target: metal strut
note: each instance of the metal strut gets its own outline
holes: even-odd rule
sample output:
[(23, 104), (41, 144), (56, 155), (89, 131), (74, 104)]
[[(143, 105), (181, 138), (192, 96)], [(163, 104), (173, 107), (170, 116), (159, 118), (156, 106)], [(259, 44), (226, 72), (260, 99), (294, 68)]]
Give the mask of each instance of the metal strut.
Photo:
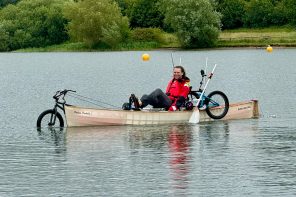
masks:
[[(102, 101), (87, 97), (82, 95), (70, 93), (70, 94), (67, 95), (74, 98), (75, 98), (79, 100), (81, 100), (92, 104), (103, 108), (109, 108), (102, 105), (99, 105), (102, 104), (113, 107), (114, 108), (120, 108), (120, 107), (107, 103)], [(98, 104), (99, 102), (100, 104)]]

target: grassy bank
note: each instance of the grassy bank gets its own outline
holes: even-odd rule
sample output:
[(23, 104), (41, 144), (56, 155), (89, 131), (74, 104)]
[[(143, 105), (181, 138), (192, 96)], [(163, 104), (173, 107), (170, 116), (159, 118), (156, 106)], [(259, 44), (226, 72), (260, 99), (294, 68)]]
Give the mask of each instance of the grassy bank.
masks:
[(223, 31), (219, 36), (218, 47), (263, 47), (269, 45), (275, 46), (292, 47), (296, 47), (296, 29), (292, 27), (283, 27), (279, 28), (277, 27), (273, 28), (244, 29), (228, 30)]
[(78, 51), (82, 52), (91, 51), (118, 51), (139, 50), (150, 50), (162, 48), (180, 48), (181, 46), (176, 35), (169, 33), (163, 32), (161, 36), (163, 41), (161, 43), (154, 41), (145, 42), (135, 41), (129, 41), (122, 43), (120, 43), (117, 47), (113, 48), (109, 48), (106, 46), (98, 46), (95, 48), (90, 49), (88, 46), (81, 42), (75, 43), (67, 42), (62, 44), (49, 46), (42, 48), (32, 48), (20, 49), (16, 51), (19, 52), (63, 52)]
[[(246, 29), (226, 30), (220, 33), (219, 39), (217, 43), (217, 47), (266, 47), (267, 45), (289, 47), (296, 47), (296, 29), (292, 27), (277, 27), (275, 28)], [(122, 43), (115, 48), (109, 48), (105, 46), (99, 46), (93, 49), (89, 49), (84, 43), (71, 43), (69, 42), (58, 45), (49, 46), (44, 48), (32, 48), (17, 50), (20, 52), (56, 52), (79, 51), (114, 51), (137, 50), (150, 50), (164, 48), (182, 48), (175, 34), (163, 33), (164, 42), (160, 43), (151, 41), (149, 42), (131, 42)]]
[(127, 42), (119, 44), (116, 48), (112, 48), (105, 46), (99, 46), (94, 48), (90, 48), (82, 42), (74, 43), (67, 42), (62, 44), (49, 46), (42, 48), (32, 48), (20, 49), (16, 51), (19, 52), (73, 52), (84, 52), (105, 51), (119, 51), (140, 50), (151, 50), (155, 49), (162, 48), (162, 45), (156, 42)]

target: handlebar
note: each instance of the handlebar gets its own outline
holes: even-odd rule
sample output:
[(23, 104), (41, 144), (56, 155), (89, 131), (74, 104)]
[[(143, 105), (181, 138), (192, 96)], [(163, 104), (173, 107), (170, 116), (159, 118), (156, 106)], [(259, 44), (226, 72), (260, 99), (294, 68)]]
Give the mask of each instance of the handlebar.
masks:
[(203, 88), (202, 87), (204, 82), (207, 82), (205, 80), (205, 76), (207, 79), (211, 79), (213, 75), (213, 73), (214, 69), (208, 76), (202, 68), (200, 71), (200, 72), (202, 79), (201, 77), (200, 85), (198, 89), (199, 90), (193, 91), (190, 92), (202, 92), (203, 90)]
[(62, 97), (63, 101), (65, 96), (68, 92), (77, 92), (73, 90), (69, 90), (65, 89), (66, 90), (58, 91), (57, 91), (53, 97), (57, 102), (62, 95)]

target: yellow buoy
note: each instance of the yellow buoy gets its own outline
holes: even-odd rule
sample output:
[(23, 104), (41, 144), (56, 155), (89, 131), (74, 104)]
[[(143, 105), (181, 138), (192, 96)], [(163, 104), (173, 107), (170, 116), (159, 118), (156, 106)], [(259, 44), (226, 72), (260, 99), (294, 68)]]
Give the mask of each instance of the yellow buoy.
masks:
[(273, 50), (273, 49), (269, 44), (268, 47), (266, 49), (267, 52), (272, 52)]
[(150, 57), (150, 55), (146, 53), (142, 55), (142, 60), (145, 61), (149, 61)]

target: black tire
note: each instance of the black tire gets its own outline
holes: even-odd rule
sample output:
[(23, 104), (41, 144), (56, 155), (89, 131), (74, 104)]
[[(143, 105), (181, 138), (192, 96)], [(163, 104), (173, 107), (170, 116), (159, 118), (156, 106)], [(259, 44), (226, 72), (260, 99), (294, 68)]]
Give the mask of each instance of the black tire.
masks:
[(125, 110), (130, 110), (131, 108), (131, 107), (130, 103), (125, 103), (122, 105), (122, 109)]
[(53, 118), (55, 113), (54, 110), (50, 109), (45, 111), (40, 114), (37, 120), (37, 128), (41, 128), (48, 127), (52, 128), (53, 127), (64, 127), (64, 121), (62, 115), (58, 112), (56, 112), (56, 118), (55, 123), (54, 125), (49, 122), (53, 121), (52, 118)]
[[(228, 113), (229, 107), (229, 101), (227, 97), (223, 92), (219, 91), (214, 91), (210, 93), (209, 93), (207, 97), (209, 98), (205, 103), (207, 107), (206, 108), (206, 112), (210, 118), (211, 117), (213, 119), (221, 119)], [(215, 108), (214, 104), (218, 104), (218, 106), (225, 106), (223, 110), (213, 110), (213, 108)]]

